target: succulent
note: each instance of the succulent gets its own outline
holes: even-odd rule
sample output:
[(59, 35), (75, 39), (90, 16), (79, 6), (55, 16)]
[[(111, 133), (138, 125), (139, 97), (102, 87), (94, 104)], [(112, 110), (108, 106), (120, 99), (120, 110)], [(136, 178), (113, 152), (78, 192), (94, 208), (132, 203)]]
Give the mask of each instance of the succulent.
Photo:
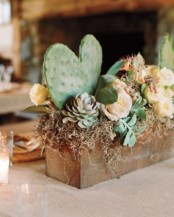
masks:
[(96, 101), (95, 97), (90, 95), (87, 94), (89, 93), (83, 93), (85, 94), (78, 95), (69, 102), (71, 103), (67, 103), (66, 106), (66, 110), (62, 110), (62, 114), (66, 117), (64, 118), (63, 119), (63, 123), (72, 122), (77, 122), (79, 127), (83, 128), (87, 128), (93, 125), (97, 122), (98, 122), (99, 109), (99, 105)]
[(102, 61), (102, 49), (99, 43), (93, 35), (86, 35), (81, 42), (79, 53), (79, 58), (66, 46), (62, 44), (58, 43), (53, 45), (49, 47), (45, 54), (44, 59), (43, 69), (49, 93), (53, 101), (58, 108), (62, 109), (67, 100), (71, 98), (76, 96), (77, 94), (81, 94), (85, 92), (92, 94), (96, 87), (100, 73), (101, 69)]

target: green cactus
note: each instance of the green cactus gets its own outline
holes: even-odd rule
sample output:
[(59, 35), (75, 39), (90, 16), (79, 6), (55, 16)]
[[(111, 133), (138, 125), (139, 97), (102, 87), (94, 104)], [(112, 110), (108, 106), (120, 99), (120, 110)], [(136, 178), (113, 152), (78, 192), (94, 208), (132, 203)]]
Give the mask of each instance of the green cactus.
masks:
[(164, 36), (159, 50), (158, 56), (159, 62), (158, 64), (160, 68), (166, 67), (173, 71), (174, 73), (174, 43), (170, 35), (166, 34), (168, 35)]
[(99, 43), (94, 36), (90, 35), (86, 35), (81, 42), (79, 54), (81, 58), (78, 58), (67, 46), (58, 43), (53, 45), (49, 47), (45, 54), (44, 59), (43, 69), (46, 80), (47, 85), (51, 98), (55, 104), (61, 110), (68, 99), (77, 95), (77, 94), (81, 94), (85, 92), (92, 94), (96, 87), (97, 83), (100, 73), (102, 61), (102, 51), (101, 47)]
[(93, 35), (89, 35), (88, 33), (81, 41), (79, 53), (80, 55), (80, 60), (82, 64), (83, 71), (86, 75), (89, 82), (90, 80), (90, 83), (92, 90), (95, 90), (101, 70), (102, 60), (102, 49), (99, 43)]

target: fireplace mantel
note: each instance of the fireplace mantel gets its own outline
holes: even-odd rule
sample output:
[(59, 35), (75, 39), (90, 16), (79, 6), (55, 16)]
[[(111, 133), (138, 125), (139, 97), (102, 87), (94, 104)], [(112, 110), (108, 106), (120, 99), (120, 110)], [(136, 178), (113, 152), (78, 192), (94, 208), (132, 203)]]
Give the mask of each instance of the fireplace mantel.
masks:
[(157, 10), (165, 6), (174, 5), (174, 0), (117, 0), (48, 0), (15, 0), (14, 6), (14, 10), (13, 14), (15, 15), (16, 13), (25, 19), (30, 20), (42, 19), (56, 16), (57, 17), (65, 17), (82, 16), (98, 14), (106, 13), (111, 12), (130, 11), (128, 12), (135, 11), (133, 12), (140, 11), (148, 11)]

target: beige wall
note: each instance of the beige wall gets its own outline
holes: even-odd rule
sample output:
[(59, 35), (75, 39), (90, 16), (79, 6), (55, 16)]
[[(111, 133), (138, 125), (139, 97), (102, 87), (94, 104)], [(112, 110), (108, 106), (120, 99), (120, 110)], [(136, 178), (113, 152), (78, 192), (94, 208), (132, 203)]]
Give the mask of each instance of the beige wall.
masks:
[(13, 54), (13, 28), (12, 24), (6, 24), (8, 25), (4, 25), (0, 26), (0, 57), (2, 56), (4, 58), (12, 58)]

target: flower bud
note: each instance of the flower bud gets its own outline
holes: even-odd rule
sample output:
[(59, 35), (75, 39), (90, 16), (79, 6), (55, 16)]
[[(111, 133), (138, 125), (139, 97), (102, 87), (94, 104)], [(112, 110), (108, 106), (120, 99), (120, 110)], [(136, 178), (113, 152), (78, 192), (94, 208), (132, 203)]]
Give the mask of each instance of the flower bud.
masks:
[(46, 87), (38, 83), (37, 83), (35, 84), (34, 84), (30, 91), (30, 93), (29, 93), (31, 101), (36, 105), (39, 105), (46, 101), (48, 97), (48, 91)]

